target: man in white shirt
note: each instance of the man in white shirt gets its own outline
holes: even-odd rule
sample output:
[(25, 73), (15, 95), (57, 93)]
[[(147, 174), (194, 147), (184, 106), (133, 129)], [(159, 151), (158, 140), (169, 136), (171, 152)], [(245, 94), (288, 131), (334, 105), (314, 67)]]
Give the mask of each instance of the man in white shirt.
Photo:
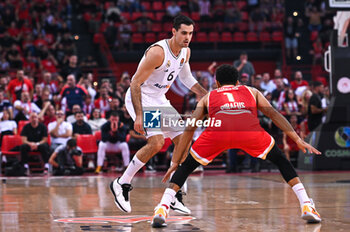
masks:
[(261, 89), (265, 91), (267, 91), (271, 93), (272, 93), (272, 91), (276, 89), (276, 86), (272, 80), (270, 80), (270, 74), (266, 72), (263, 75), (261, 84), (260, 85)]
[(29, 92), (22, 92), (21, 95), (21, 100), (16, 100), (14, 103), (14, 118), (16, 122), (20, 121), (21, 120), (28, 120), (29, 118), (30, 113), (34, 112), (36, 113), (40, 113), (41, 110), (35, 103), (31, 102)]
[(56, 121), (52, 122), (48, 124), (48, 129), (49, 133), (51, 136), (51, 147), (53, 150), (59, 146), (60, 145), (66, 145), (67, 141), (72, 137), (72, 124), (65, 121), (64, 120), (65, 113), (61, 110), (56, 111)]

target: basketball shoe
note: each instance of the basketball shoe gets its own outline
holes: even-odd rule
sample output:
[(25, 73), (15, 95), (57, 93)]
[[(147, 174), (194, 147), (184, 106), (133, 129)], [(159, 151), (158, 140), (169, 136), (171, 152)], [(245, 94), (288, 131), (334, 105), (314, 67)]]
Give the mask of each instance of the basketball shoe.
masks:
[(115, 203), (119, 209), (125, 212), (129, 213), (131, 212), (130, 197), (130, 191), (134, 188), (130, 185), (132, 184), (122, 184), (122, 185), (118, 182), (119, 180), (119, 178), (116, 179), (110, 183), (110, 189), (113, 195), (114, 195), (114, 199)]
[(303, 204), (302, 209), (302, 213), (301, 217), (309, 223), (318, 223), (322, 221), (321, 217), (317, 211), (316, 211), (314, 203), (312, 199), (310, 199), (310, 203), (306, 204)]
[(170, 209), (174, 210), (174, 211), (185, 215), (189, 215), (191, 214), (191, 210), (184, 205), (183, 200), (183, 195), (186, 195), (186, 193), (185, 193), (180, 190), (176, 193), (175, 197), (175, 201), (170, 203)]
[(158, 205), (155, 209), (154, 215), (152, 219), (152, 227), (157, 228), (166, 226), (165, 222), (167, 217), (168, 217), (169, 209), (170, 208), (165, 205)]

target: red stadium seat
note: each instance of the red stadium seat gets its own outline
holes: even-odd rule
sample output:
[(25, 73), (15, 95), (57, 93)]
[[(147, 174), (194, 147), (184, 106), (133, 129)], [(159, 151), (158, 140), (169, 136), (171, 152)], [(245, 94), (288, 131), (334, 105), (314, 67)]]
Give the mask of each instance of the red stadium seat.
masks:
[(283, 41), (283, 32), (280, 31), (276, 31), (272, 33), (272, 40), (275, 42), (279, 42)]
[(13, 148), (22, 144), (22, 140), (21, 136), (17, 135), (4, 135), (2, 139), (1, 153), (6, 156), (9, 155), (16, 156), (20, 154), (19, 151), (9, 151)]
[(135, 43), (143, 43), (144, 41), (142, 33), (133, 33), (132, 38), (132, 42)]
[(145, 42), (148, 43), (152, 43), (156, 42), (156, 34), (152, 32), (148, 32), (150, 33), (146, 33), (145, 36)]
[(173, 25), (172, 23), (168, 22), (167, 22), (163, 24), (163, 31), (171, 31), (171, 29)]
[(97, 147), (96, 138), (94, 135), (88, 134), (82, 134), (77, 136), (77, 146), (79, 146), (84, 154), (93, 154), (97, 153), (98, 148)]
[(233, 35), (233, 41), (236, 42), (245, 42), (245, 34), (242, 32), (235, 32)]
[(247, 4), (247, 1), (238, 1), (236, 4), (239, 10), (241, 10), (245, 8), (246, 8)]
[(241, 20), (244, 21), (248, 21), (249, 20), (249, 16), (248, 12), (244, 11), (240, 12), (241, 14)]
[(121, 13), (121, 17), (122, 17), (128, 21), (130, 21), (131, 17), (130, 13), (128, 12), (123, 12)]
[(143, 1), (141, 4), (143, 7), (145, 11), (150, 11), (151, 9), (151, 4), (152, 3), (148, 2)]
[(153, 23), (152, 27), (152, 31), (155, 32), (160, 33), (158, 32), (162, 32), (162, 24), (160, 23)]
[(250, 42), (257, 42), (258, 40), (258, 38), (257, 33), (253, 32), (248, 32), (246, 36), (246, 40)]
[(219, 42), (220, 38), (219, 33), (217, 32), (210, 32), (209, 35), (209, 41), (212, 42)]
[(237, 23), (237, 27), (239, 31), (244, 32), (248, 31), (249, 27), (248, 23), (246, 22), (239, 22), (241, 23)]
[(259, 36), (259, 40), (262, 42), (270, 42), (271, 40), (270, 33), (268, 32), (261, 32)]
[(231, 33), (229, 32), (223, 32), (221, 35), (221, 41), (224, 42), (233, 42), (233, 38)]
[(166, 39), (170, 37), (168, 33), (166, 32), (162, 32), (158, 33), (158, 40), (161, 40)]
[(165, 14), (165, 12), (156, 12), (155, 15), (156, 21), (162, 21), (163, 17)]
[(18, 122), (18, 128), (17, 133), (19, 136), (24, 126), (30, 122), (27, 120), (22, 120)]
[(195, 41), (198, 42), (208, 42), (208, 40), (207, 33), (205, 32), (198, 32), (195, 36)]
[(140, 12), (133, 12), (131, 17), (131, 21), (135, 21), (136, 20), (142, 16), (142, 13)]
[(152, 9), (155, 11), (161, 11), (165, 9), (163, 5), (163, 2), (161, 1), (155, 1), (154, 0)]
[(148, 17), (153, 21), (156, 19), (155, 16), (153, 12), (147, 12), (147, 17)]
[(195, 21), (200, 21), (200, 14), (197, 12), (192, 12), (191, 15), (191, 19)]

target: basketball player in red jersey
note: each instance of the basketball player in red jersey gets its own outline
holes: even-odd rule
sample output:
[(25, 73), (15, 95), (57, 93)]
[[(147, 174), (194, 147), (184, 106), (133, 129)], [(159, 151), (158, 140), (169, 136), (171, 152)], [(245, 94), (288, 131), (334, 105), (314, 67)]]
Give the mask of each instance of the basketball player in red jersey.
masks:
[[(285, 181), (291, 186), (297, 197), (300, 203), (303, 219), (309, 222), (321, 222), (321, 217), (317, 212), (312, 201), (308, 196), (305, 189), (292, 165), (277, 146), (273, 138), (265, 131), (261, 128), (257, 115), (257, 110), (259, 110), (267, 116), (287, 135), (292, 139), (303, 152), (307, 150), (311, 153), (320, 154), (320, 152), (309, 144), (305, 142), (300, 138), (286, 119), (270, 105), (262, 93), (254, 88), (238, 84), (238, 71), (231, 65), (223, 64), (216, 71), (216, 78), (218, 89), (212, 91), (202, 98), (198, 104), (192, 116), (196, 123), (189, 124), (180, 140), (179, 147), (181, 148), (173, 153), (173, 163), (164, 177), (163, 182), (167, 180), (172, 172), (176, 170), (170, 181), (168, 188), (165, 191), (159, 205), (155, 208), (155, 212), (152, 221), (152, 226), (157, 227), (164, 226), (165, 221), (168, 214), (170, 204), (173, 200), (176, 194), (192, 171), (201, 164), (206, 165), (210, 162), (223, 151), (232, 148), (242, 149), (252, 156), (268, 160), (275, 164), (279, 169)], [(221, 120), (221, 127), (216, 127), (220, 123), (211, 123), (192, 146), (190, 150), (190, 155), (187, 156), (186, 146), (190, 143), (198, 121), (203, 119), (206, 116), (216, 121)]]

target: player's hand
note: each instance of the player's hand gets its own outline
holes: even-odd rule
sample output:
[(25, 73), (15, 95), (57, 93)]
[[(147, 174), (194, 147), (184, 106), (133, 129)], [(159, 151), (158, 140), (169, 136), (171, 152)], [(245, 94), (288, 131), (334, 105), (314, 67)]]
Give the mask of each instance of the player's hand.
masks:
[(296, 142), (299, 149), (301, 149), (305, 154), (308, 150), (309, 153), (313, 153), (319, 155), (322, 153), (315, 148), (301, 139), (300, 139)]
[(164, 176), (162, 180), (163, 183), (165, 183), (170, 177), (173, 172), (175, 172), (179, 165), (178, 163), (173, 163), (171, 167), (169, 168), (167, 172)]
[(142, 117), (136, 117), (134, 124), (134, 130), (142, 135), (145, 135), (145, 132), (143, 126), (143, 122)]

